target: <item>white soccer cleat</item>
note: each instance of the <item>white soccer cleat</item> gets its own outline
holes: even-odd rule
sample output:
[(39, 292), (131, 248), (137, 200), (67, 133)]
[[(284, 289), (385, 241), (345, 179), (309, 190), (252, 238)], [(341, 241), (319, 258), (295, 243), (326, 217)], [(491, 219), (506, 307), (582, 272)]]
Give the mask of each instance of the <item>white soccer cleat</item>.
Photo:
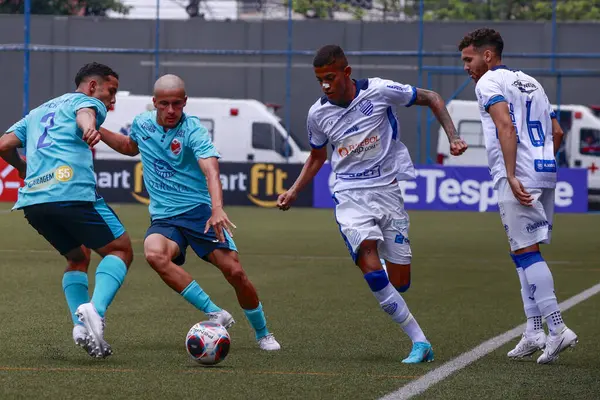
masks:
[(94, 349), (90, 342), (88, 332), (85, 326), (78, 324), (74, 326), (72, 334), (73, 335), (73, 339), (76, 345), (82, 348), (91, 356), (95, 357)]
[(89, 354), (98, 358), (103, 358), (112, 354), (112, 350), (109, 344), (105, 341), (103, 336), (105, 324), (104, 320), (98, 313), (92, 303), (86, 303), (79, 306), (76, 311), (76, 314), (81, 322), (83, 322), (88, 334), (88, 344), (91, 348), (91, 352), (88, 351)]
[(514, 349), (508, 352), (507, 356), (512, 359), (519, 359), (531, 356), (538, 351), (544, 349), (546, 342), (546, 335), (544, 331), (540, 331), (537, 333), (528, 335), (524, 332), (521, 339)]
[(259, 339), (258, 342), (260, 349), (267, 351), (276, 351), (281, 349), (281, 347), (274, 337), (273, 334), (269, 334)]
[(225, 310), (221, 310), (221, 311), (211, 313), (207, 313), (207, 317), (208, 316), (210, 321), (215, 322), (221, 324), (224, 328), (228, 330), (234, 323), (235, 325), (235, 321), (231, 314)]
[(548, 335), (544, 352), (537, 360), (537, 364), (547, 364), (553, 362), (559, 358), (559, 353), (569, 348), (575, 347), (578, 342), (578, 337), (573, 331), (565, 326), (559, 335)]

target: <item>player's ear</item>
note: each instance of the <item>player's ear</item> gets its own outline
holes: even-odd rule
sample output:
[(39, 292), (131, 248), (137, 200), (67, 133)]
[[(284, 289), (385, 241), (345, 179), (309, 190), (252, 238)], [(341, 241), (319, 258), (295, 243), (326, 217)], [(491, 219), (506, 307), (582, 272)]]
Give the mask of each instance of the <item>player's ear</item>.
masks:
[(89, 90), (91, 94), (95, 93), (95, 92), (98, 88), (98, 83), (95, 79), (91, 79), (88, 84), (88, 90)]
[(350, 66), (346, 66), (344, 69), (344, 74), (346, 77), (350, 77), (351, 76), (352, 68)]
[(158, 108), (156, 103), (156, 99), (153, 95), (152, 100), (152, 102), (155, 109)]
[(490, 49), (486, 49), (483, 54), (484, 61), (487, 63), (490, 63), (493, 55), (492, 51)]
[(186, 106), (188, 97), (186, 95), (184, 98), (183, 107), (185, 107)]

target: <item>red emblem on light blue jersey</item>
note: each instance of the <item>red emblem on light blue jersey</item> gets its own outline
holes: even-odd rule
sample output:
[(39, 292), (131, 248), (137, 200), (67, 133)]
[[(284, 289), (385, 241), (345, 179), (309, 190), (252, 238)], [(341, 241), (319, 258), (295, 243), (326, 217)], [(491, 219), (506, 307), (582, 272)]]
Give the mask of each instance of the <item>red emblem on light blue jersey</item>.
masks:
[(173, 140), (171, 143), (170, 148), (172, 152), (174, 155), (178, 155), (181, 152), (182, 148), (181, 142), (177, 139), (173, 139)]

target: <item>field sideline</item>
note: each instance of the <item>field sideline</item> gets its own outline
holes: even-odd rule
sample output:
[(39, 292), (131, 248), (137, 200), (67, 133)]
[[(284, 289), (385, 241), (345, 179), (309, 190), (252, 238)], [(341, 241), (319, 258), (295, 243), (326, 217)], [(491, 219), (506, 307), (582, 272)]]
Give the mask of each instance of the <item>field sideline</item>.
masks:
[[(284, 348), (277, 354), (261, 353), (229, 286), (217, 270), (189, 254), (187, 267), (216, 303), (229, 310), (239, 322), (231, 329), (232, 345), (229, 357), (216, 368), (202, 368), (189, 360), (183, 344), (187, 329), (205, 317), (169, 289), (143, 260), (142, 242), (149, 220), (146, 208), (140, 205), (117, 205), (113, 206), (132, 237), (136, 256), (132, 269), (107, 316), (106, 339), (112, 344), (115, 354), (106, 360), (93, 360), (72, 343), (70, 317), (60, 288), (64, 262), (25, 221), (21, 212), (3, 213), (0, 226), (5, 235), (0, 251), (0, 314), (3, 318), (0, 333), (0, 399), (66, 398), (156, 399), (194, 397), (224, 399), (376, 399), (394, 391), (487, 340), (524, 323), (517, 276), (507, 252), (506, 239), (497, 213), (410, 212), (414, 260), (412, 286), (405, 298), (434, 346), (437, 361), (426, 365), (406, 366), (399, 362), (411, 350), (408, 338), (379, 308), (357, 268), (352, 265), (330, 210), (297, 209), (284, 213), (276, 210), (238, 207), (226, 208), (237, 229), (234, 236), (245, 268), (259, 291), (270, 327)], [(556, 365), (540, 366), (533, 361), (511, 362), (504, 355), (517, 341), (513, 340), (425, 391), (419, 399), (596, 399), (600, 390), (600, 344), (596, 339), (600, 330), (600, 296), (593, 296), (565, 312), (565, 322), (581, 336), (577, 349), (564, 354)], [(553, 273), (560, 302), (600, 282), (600, 215), (558, 215), (556, 220), (552, 245), (542, 249)], [(10, 205), (2, 204), (0, 210), (7, 211)]]

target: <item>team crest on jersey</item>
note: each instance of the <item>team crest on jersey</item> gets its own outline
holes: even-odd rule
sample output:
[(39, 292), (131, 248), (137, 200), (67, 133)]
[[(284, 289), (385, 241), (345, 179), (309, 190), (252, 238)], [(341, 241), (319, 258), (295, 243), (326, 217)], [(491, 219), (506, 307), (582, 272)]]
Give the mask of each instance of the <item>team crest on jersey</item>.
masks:
[(180, 141), (177, 139), (173, 139), (173, 140), (170, 145), (171, 152), (175, 155), (179, 155), (180, 154), (182, 149), (182, 145)]
[(358, 104), (360, 112), (367, 116), (371, 116), (373, 112), (374, 108), (373, 103), (369, 100), (363, 100)]
[(533, 83), (528, 81), (522, 80), (516, 80), (512, 85), (514, 86), (523, 93), (529, 94), (537, 90), (539, 88)]

